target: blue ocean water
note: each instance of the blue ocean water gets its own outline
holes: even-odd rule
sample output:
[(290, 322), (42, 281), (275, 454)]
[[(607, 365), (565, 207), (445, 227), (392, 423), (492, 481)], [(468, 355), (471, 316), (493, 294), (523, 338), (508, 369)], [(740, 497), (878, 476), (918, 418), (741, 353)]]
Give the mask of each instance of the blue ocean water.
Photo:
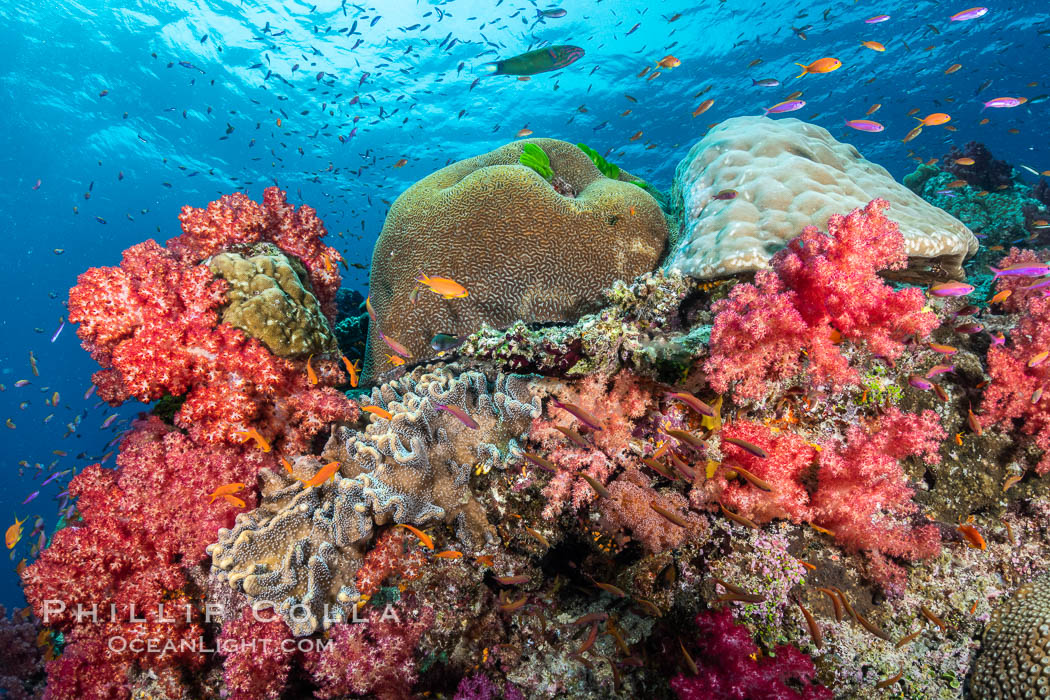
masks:
[[(76, 275), (91, 266), (118, 264), (121, 250), (152, 236), (162, 241), (177, 234), (180, 206), (200, 206), (238, 189), (256, 198), (272, 183), (288, 190), (290, 201), (315, 206), (347, 260), (367, 265), (389, 203), (411, 183), (452, 161), (489, 151), (528, 129), (535, 135), (586, 143), (632, 172), (667, 190), (677, 162), (709, 126), (731, 116), (759, 113), (800, 89), (807, 106), (791, 115), (822, 125), (900, 178), (922, 161), (974, 139), (986, 143), (998, 158), (1039, 171), (1050, 169), (1050, 144), (1046, 139), (1050, 5), (1033, 0), (988, 4), (988, 14), (970, 21), (949, 21), (966, 3), (925, 0), (810, 4), (737, 0), (692, 2), (571, 1), (560, 4), (565, 16), (539, 19), (537, 11), (555, 6), (517, 0), (488, 1), (278, 2), (46, 2), (0, 6), (0, 37), (7, 59), (0, 68), (0, 138), (3, 286), (0, 416), (7, 421), (2, 449), (5, 486), (0, 497), (0, 520), (30, 519), (0, 583), (0, 603), (23, 604), (13, 567), (38, 539), (28, 533), (37, 514), (51, 533), (67, 475), (49, 484), (34, 501), (21, 505), (48, 475), (94, 462), (143, 405), (125, 405), (106, 430), (100, 427), (113, 410), (84, 395), (95, 366), (68, 326), (50, 343), (66, 312), (64, 301)], [(584, 47), (585, 57), (565, 69), (520, 80), (512, 76), (483, 76), (483, 64), (554, 43)], [(929, 128), (909, 144), (900, 141), (915, 124), (911, 111), (950, 113), (952, 128)], [(832, 73), (799, 77), (796, 64), (836, 56), (844, 65)], [(1028, 97), (1019, 108), (982, 110), (983, 102), (999, 96)], [(367, 293), (367, 270), (353, 268), (343, 277), (345, 286)], [(877, 119), (886, 130), (869, 134), (847, 128), (846, 119)], [(669, 54), (682, 62), (677, 68), (641, 73)], [(781, 82), (776, 88), (751, 84), (769, 77)], [(692, 113), (708, 98), (713, 106), (695, 118)], [(31, 373), (30, 350), (35, 354), (40, 376)], [(868, 49), (862, 41), (880, 42), (886, 51)]]

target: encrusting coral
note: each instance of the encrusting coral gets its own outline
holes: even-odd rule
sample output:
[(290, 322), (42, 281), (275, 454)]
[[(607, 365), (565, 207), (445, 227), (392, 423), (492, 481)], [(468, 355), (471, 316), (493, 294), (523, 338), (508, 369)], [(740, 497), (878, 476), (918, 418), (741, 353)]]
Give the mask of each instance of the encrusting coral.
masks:
[[(393, 203), (373, 253), (369, 293), (378, 321), (371, 326), (364, 375), (370, 376), (388, 367), (384, 354), (390, 352), (379, 332), (403, 345), (418, 359), (435, 355), (428, 342), (437, 333), (461, 335), (477, 331), (484, 323), (501, 328), (521, 319), (530, 322), (570, 322), (600, 307), (602, 289), (616, 280), (627, 280), (655, 268), (668, 243), (668, 227), (658, 202), (635, 184), (604, 177), (579, 147), (552, 138), (513, 142), (489, 153), (449, 165), (414, 184)], [(555, 176), (570, 184), (576, 197), (560, 195), (538, 172), (518, 163), (525, 144), (534, 144), (548, 156)], [(419, 274), (455, 280), (469, 292), (465, 298), (444, 299), (428, 290), (416, 291)]]
[(791, 118), (739, 117), (724, 120), (695, 145), (677, 167), (672, 198), (682, 220), (683, 231), (680, 245), (664, 266), (698, 278), (719, 277), (763, 268), (775, 253), (807, 226), (824, 226), (832, 215), (852, 210), (878, 198), (890, 203), (888, 216), (901, 226), (908, 258), (912, 261), (909, 272), (927, 278), (926, 266), (934, 268), (933, 277), (961, 277), (961, 262), (977, 250), (977, 240), (962, 223), (927, 203), (893, 179), (885, 169), (864, 159), (853, 146), (836, 141), (826, 129)]
[[(389, 419), (375, 415), (363, 432), (336, 426), (321, 458), (297, 457), (289, 474), (263, 471), (262, 503), (255, 511), (239, 514), (233, 530), (219, 530), (218, 542), (209, 547), (213, 566), (230, 585), (244, 592), (255, 606), (277, 608), (297, 637), (350, 617), (352, 608), (362, 597), (354, 579), (375, 527), (397, 522), (421, 526), (438, 520), (455, 526), (458, 536), (466, 545), (481, 546), (496, 535), (470, 491), (469, 480), (475, 466), (503, 466), (518, 439), (539, 412), (538, 399), (532, 396), (525, 376), (499, 375), (490, 386), (483, 373), (441, 366), (417, 368), (411, 373), (373, 389), (372, 404), (392, 414)], [(334, 478), (310, 487), (304, 483), (332, 461), (340, 463)], [(454, 413), (458, 410), (475, 425), (470, 426)]]
[(242, 330), (251, 337), (259, 339), (271, 352), (280, 357), (296, 357), (335, 351), (337, 343), (317, 299), (311, 291), (309, 278), (301, 263), (285, 254), (272, 244), (264, 243), (255, 245), (243, 252), (228, 251), (214, 256), (206, 262), (213, 273), (227, 281), (226, 303), (220, 321)]

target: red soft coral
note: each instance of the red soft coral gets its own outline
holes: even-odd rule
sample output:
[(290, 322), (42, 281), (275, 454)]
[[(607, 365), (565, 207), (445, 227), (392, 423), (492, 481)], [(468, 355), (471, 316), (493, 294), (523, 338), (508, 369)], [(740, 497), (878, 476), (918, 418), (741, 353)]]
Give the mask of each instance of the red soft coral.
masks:
[[(271, 457), (243, 448), (195, 445), (189, 438), (152, 417), (137, 424), (123, 443), (115, 471), (91, 464), (71, 481), (69, 489), (84, 522), (57, 531), (50, 545), (21, 575), (27, 599), (46, 625), (63, 632), (70, 644), (62, 658), (48, 665), (50, 683), (71, 689), (69, 696), (58, 693), (55, 697), (122, 697), (112, 689), (123, 683), (128, 670), (135, 664), (163, 675), (173, 668), (195, 668), (205, 662), (193, 645), (203, 635), (197, 603), (186, 590), (185, 568), (204, 561), (206, 548), (220, 527), (231, 527), (238, 509), (225, 501), (208, 502), (208, 494), (221, 484), (236, 482), (253, 484), (259, 468), (275, 466)], [(136, 653), (133, 644), (159, 644), (159, 653)], [(254, 492), (239, 494), (249, 509), (255, 506)], [(59, 611), (47, 601), (61, 601), (64, 609)], [(78, 620), (76, 606), (81, 605), (86, 614)], [(97, 608), (98, 623), (87, 616)], [(113, 639), (119, 644), (115, 651), (109, 647)]]
[(730, 609), (724, 608), (719, 611), (708, 611), (698, 614), (695, 620), (699, 632), (693, 654), (699, 673), (695, 675), (680, 674), (671, 679), (671, 685), (680, 700), (830, 700), (833, 696), (830, 690), (816, 683), (816, 672), (810, 657), (792, 645), (777, 646), (773, 654), (759, 657), (760, 651), (745, 626), (735, 624)]
[(1019, 324), (1010, 334), (1009, 344), (990, 347), (987, 357), (987, 371), (991, 378), (982, 401), (980, 421), (986, 427), (998, 424), (1010, 431), (1019, 422), (1019, 431), (1025, 435), (1034, 436), (1034, 444), (1045, 452), (1035, 470), (1041, 475), (1050, 472), (1050, 393), (1043, 391), (1050, 383), (1050, 361), (1037, 362), (1030, 366), (1034, 357), (1050, 348), (1050, 298), (1029, 299)]
[(769, 383), (784, 380), (804, 371), (809, 382), (827, 385), (834, 390), (856, 382), (858, 376), (838, 347), (838, 337), (865, 347), (869, 352), (893, 360), (903, 352), (907, 335), (926, 336), (939, 324), (935, 313), (922, 311), (925, 302), (921, 291), (914, 288), (895, 291), (876, 273), (882, 269), (901, 269), (907, 262), (903, 238), (896, 224), (884, 216), (885, 200), (874, 200), (865, 207), (829, 220), (827, 236), (814, 227), (808, 227), (770, 260), (770, 269), (757, 272), (754, 284), (737, 284), (727, 299), (717, 302), (712, 309), (717, 313), (711, 336), (711, 356), (705, 365), (710, 385), (722, 394), (732, 389), (737, 398), (761, 399), (769, 392)]
[(331, 386), (345, 381), (337, 359), (315, 358), (313, 365), (320, 382), (315, 386), (309, 383), (304, 362), (277, 358), (259, 341), (230, 326), (218, 323), (218, 310), (225, 302), (227, 285), (198, 260), (232, 244), (269, 239), (302, 259), (314, 277), (319, 299), (333, 305), (339, 275), (329, 271), (331, 250), (319, 243), (325, 229), (306, 206), (295, 212), (284, 201), (282, 192), (268, 190), (262, 207), (238, 194), (211, 204), (207, 210), (183, 210), (184, 235), (170, 240), (166, 249), (151, 240), (126, 249), (120, 267), (93, 268), (82, 274), (70, 294), (70, 321), (79, 323), (78, 335), (103, 369), (93, 377), (100, 397), (114, 405), (130, 398), (151, 402), (167, 394), (185, 397), (175, 422), (189, 431), (194, 440), (206, 442), (238, 442), (234, 433), (253, 427), (287, 453), (302, 452), (328, 423), (356, 419), (356, 406)]

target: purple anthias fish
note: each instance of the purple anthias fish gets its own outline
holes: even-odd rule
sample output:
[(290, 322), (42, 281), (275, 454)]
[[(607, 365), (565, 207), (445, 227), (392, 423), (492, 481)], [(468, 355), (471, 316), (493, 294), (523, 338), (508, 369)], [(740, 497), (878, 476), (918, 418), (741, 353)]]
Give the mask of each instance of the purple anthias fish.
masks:
[(962, 21), (974, 19), (984, 16), (988, 11), (988, 7), (975, 7), (957, 13), (950, 18), (950, 21)]
[(845, 122), (847, 126), (860, 131), (875, 133), (883, 131), (885, 127), (880, 123), (874, 121), (858, 119), (856, 120), (848, 120)]
[(1050, 264), (1038, 262), (1020, 263), (1000, 269), (992, 266), (988, 266), (995, 278), (1002, 276), (1042, 276), (1050, 273)]
[(958, 281), (951, 281), (933, 285), (928, 292), (934, 296), (964, 296), (969, 294), (974, 291), (974, 286)]
[(765, 109), (765, 114), (776, 114), (790, 112), (798, 110), (802, 108), (806, 105), (806, 102), (802, 100), (789, 100)]
[(910, 385), (921, 390), (929, 390), (934, 386), (931, 382), (921, 377), (914, 375), (910, 375), (908, 380)]
[(891, 16), (883, 14), (884, 15), (879, 15), (866, 19), (865, 23), (871, 24), (880, 23), (889, 20)]
[(984, 108), (1009, 108), (1018, 106), (1022, 103), (1020, 99), (1013, 97), (1000, 97), (988, 101), (984, 103)]
[(769, 78), (758, 80), (752, 79), (752, 86), (771, 87), (776, 87), (780, 85), (780, 81), (774, 78)]
[(60, 319), (60, 323), (56, 330), (51, 337), (50, 342), (53, 343), (55, 342), (64, 328), (65, 324), (65, 321)]
[(949, 365), (939, 364), (931, 368), (927, 373), (925, 378), (930, 379), (937, 375), (954, 371), (954, 365)]
[(29, 494), (26, 498), (22, 503), (23, 506), (34, 500), (40, 493), (39, 489)]
[(597, 423), (597, 419), (588, 412), (576, 405), (562, 403), (555, 399), (551, 402), (557, 407), (567, 411), (577, 418), (578, 420), (592, 430), (602, 430), (601, 426)]
[(473, 429), (479, 429), (479, 424), (463, 411), (457, 407), (441, 404), (436, 404), (435, 409), (446, 412), (450, 414), (456, 418), (467, 427)]

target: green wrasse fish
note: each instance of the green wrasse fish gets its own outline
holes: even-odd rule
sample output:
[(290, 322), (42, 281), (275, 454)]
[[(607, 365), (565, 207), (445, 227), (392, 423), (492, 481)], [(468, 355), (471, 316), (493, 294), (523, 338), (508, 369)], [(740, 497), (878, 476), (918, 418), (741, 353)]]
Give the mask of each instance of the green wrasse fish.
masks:
[(570, 45), (557, 45), (531, 51), (504, 60), (483, 64), (482, 69), (490, 74), (513, 75), (523, 76), (558, 70), (566, 67), (581, 58), (585, 53), (582, 48)]

